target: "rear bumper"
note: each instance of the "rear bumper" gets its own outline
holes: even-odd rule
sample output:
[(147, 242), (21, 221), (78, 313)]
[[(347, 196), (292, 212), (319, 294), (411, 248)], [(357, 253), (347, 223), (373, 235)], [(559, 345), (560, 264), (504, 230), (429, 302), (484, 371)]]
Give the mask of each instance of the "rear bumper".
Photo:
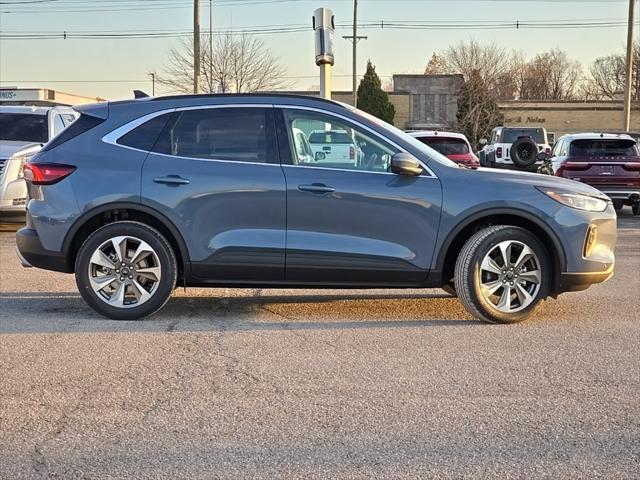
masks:
[(606, 271), (600, 272), (578, 273), (560, 273), (559, 293), (581, 291), (586, 289), (593, 284), (602, 283), (608, 280), (613, 276), (614, 270), (613, 264)]
[(593, 186), (599, 189), (603, 193), (608, 196), (612, 200), (621, 200), (631, 202), (636, 202), (640, 201), (640, 187), (635, 187), (627, 188), (623, 187), (619, 188), (613, 187), (603, 187)]
[(36, 231), (27, 227), (22, 227), (16, 234), (16, 241), (17, 253), (23, 265), (61, 272), (70, 273), (73, 271), (64, 255), (60, 252), (56, 252), (47, 250), (43, 247)]

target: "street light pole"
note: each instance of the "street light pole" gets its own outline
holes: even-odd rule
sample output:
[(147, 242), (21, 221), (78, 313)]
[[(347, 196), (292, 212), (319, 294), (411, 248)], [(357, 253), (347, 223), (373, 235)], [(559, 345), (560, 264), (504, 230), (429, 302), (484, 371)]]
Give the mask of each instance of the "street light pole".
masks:
[(629, 0), (629, 8), (628, 29), (627, 44), (626, 67), (625, 89), (624, 100), (624, 105), (623, 128), (625, 132), (630, 130), (632, 88), (634, 37), (634, 25), (636, 0)]
[(198, 94), (199, 92), (200, 63), (201, 59), (200, 40), (199, 10), (199, 0), (194, 0), (193, 24), (194, 44), (194, 57), (193, 61), (194, 67), (194, 79), (193, 77), (194, 94)]

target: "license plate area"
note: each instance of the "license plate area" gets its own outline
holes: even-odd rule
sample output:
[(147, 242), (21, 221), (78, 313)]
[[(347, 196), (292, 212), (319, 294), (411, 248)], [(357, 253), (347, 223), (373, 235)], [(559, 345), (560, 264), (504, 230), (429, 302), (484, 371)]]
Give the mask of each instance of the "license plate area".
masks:
[(614, 167), (612, 166), (600, 166), (600, 174), (603, 175), (613, 175), (614, 173)]

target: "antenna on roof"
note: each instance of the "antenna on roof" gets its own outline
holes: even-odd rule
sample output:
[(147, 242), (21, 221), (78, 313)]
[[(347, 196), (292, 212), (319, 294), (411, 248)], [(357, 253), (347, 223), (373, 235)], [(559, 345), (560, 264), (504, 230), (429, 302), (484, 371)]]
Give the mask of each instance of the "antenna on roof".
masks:
[(142, 98), (147, 98), (150, 96), (144, 92), (140, 90), (133, 90), (134, 97), (135, 99)]

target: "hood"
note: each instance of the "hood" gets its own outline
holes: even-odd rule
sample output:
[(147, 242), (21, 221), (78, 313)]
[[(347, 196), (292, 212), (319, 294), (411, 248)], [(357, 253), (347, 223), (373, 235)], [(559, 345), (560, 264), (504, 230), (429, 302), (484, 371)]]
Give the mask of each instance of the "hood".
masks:
[(509, 170), (485, 168), (478, 168), (474, 173), (485, 176), (487, 181), (495, 181), (507, 183), (516, 183), (522, 185), (530, 185), (533, 187), (539, 187), (559, 190), (601, 198), (608, 199), (608, 197), (595, 188), (583, 183), (559, 177), (535, 173)]
[(0, 143), (0, 159), (7, 159), (20, 150), (24, 149), (26, 147), (34, 145), (41, 145), (33, 142), (25, 141), (12, 141), (2, 140)]

